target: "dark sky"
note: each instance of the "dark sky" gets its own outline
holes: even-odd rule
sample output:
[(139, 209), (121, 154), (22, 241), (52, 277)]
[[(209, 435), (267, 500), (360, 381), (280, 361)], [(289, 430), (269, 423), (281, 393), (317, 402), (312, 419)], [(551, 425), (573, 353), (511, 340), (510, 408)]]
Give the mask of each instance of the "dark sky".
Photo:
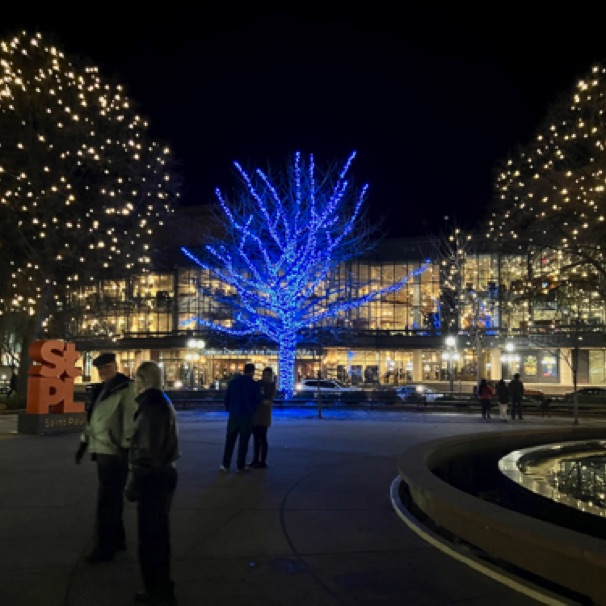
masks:
[(199, 4), (162, 3), (162, 12), (127, 16), (95, 5), (78, 13), (34, 10), (27, 4), (12, 17), (3, 15), (0, 33), (6, 36), (19, 27), (55, 34), (66, 52), (83, 55), (101, 67), (102, 74), (116, 75), (150, 121), (153, 136), (169, 143), (183, 167), (186, 183), (184, 202), (192, 204), (213, 202), (215, 186), (229, 193), (235, 184), (233, 161), (250, 168), (283, 167), (295, 151), (315, 154), (317, 165), (341, 164), (354, 149), (358, 153), (351, 172), (357, 184), (370, 183), (368, 203), (373, 219), (386, 218), (385, 228), (391, 236), (423, 235), (443, 229), (445, 215), (462, 227), (473, 227), (491, 197), (496, 164), (532, 137), (547, 108), (596, 62), (606, 58), (606, 38), (600, 30), (601, 20), (588, 14), (527, 14), (492, 4), (490, 15), (468, 9), (415, 8), (412, 12), (394, 2), (389, 9), (372, 2), (348, 10), (301, 8), (276, 11), (259, 4), (245, 11), (225, 2), (226, 9), (208, 9)]

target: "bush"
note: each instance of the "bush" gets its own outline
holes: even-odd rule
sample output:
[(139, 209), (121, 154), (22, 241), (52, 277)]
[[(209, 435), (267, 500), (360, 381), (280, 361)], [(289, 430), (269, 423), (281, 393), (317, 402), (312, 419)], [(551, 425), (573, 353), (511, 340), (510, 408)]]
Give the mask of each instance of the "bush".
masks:
[(368, 392), (369, 399), (374, 402), (379, 402), (387, 404), (396, 404), (399, 400), (396, 391), (392, 389), (388, 390), (384, 389), (385, 390), (375, 390)]
[(361, 402), (369, 400), (369, 394), (365, 391), (354, 391), (350, 392), (342, 392), (340, 400), (345, 403), (354, 403)]
[(27, 402), (26, 396), (22, 396), (15, 394), (5, 400), (6, 410), (25, 410)]

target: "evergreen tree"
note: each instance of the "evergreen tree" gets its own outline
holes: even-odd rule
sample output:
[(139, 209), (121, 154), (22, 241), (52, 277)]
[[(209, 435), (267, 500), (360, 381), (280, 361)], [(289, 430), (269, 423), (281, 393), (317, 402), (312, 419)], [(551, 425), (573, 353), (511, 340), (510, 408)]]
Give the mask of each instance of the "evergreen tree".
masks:
[(306, 161), (299, 152), (275, 186), (273, 177), (258, 169), (252, 175), (235, 162), (235, 166), (242, 181), (243, 192), (231, 203), (217, 190), (223, 233), (205, 246), (203, 254), (197, 255), (183, 247), (183, 253), (226, 285), (226, 295), (220, 299), (234, 310), (234, 325), (227, 321), (220, 323), (198, 318), (200, 325), (236, 336), (263, 335), (279, 346), (279, 385), (288, 398), (293, 393), (296, 347), (305, 332), (327, 320), (343, 315), (346, 311), (400, 288), (409, 280), (410, 275), (384, 288), (372, 283), (352, 285), (351, 280), (334, 280), (335, 275), (351, 260), (369, 250), (377, 240), (372, 238), (377, 229), (370, 228), (365, 221), (366, 184), (356, 193), (347, 176), (356, 153), (351, 154), (340, 171), (334, 167), (327, 169), (321, 177), (317, 176), (313, 154)]

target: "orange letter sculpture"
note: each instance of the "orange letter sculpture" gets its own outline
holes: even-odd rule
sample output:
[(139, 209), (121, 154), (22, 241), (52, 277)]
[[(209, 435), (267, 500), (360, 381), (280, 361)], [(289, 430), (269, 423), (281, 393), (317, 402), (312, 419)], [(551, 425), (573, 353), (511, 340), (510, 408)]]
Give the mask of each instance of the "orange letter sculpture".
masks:
[(29, 348), (29, 357), (41, 365), (32, 364), (28, 372), (27, 413), (32, 414), (67, 413), (77, 413), (84, 412), (84, 404), (73, 402), (74, 390), (74, 378), (82, 374), (81, 368), (74, 366), (80, 355), (75, 348), (75, 344), (56, 340), (39, 340), (31, 344)]

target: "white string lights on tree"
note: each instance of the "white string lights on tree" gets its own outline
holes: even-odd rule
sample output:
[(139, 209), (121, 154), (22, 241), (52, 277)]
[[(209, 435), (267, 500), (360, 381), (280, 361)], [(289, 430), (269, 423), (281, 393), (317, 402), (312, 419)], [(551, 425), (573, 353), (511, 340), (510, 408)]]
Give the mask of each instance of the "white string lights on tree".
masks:
[[(46, 42), (40, 33), (21, 32), (11, 39), (0, 42), (0, 209), (4, 257), (12, 267), (9, 289), (1, 291), (0, 308), (2, 312), (19, 312), (29, 308), (42, 319), (51, 316), (55, 307), (64, 304), (71, 285), (90, 280), (150, 271), (149, 245), (155, 230), (172, 211), (179, 196), (178, 181), (171, 176), (172, 159), (170, 149), (149, 138), (149, 124), (133, 108), (121, 85), (102, 81), (98, 69), (78, 59), (70, 60), (55, 46)], [(14, 297), (17, 292), (25, 298)]]

